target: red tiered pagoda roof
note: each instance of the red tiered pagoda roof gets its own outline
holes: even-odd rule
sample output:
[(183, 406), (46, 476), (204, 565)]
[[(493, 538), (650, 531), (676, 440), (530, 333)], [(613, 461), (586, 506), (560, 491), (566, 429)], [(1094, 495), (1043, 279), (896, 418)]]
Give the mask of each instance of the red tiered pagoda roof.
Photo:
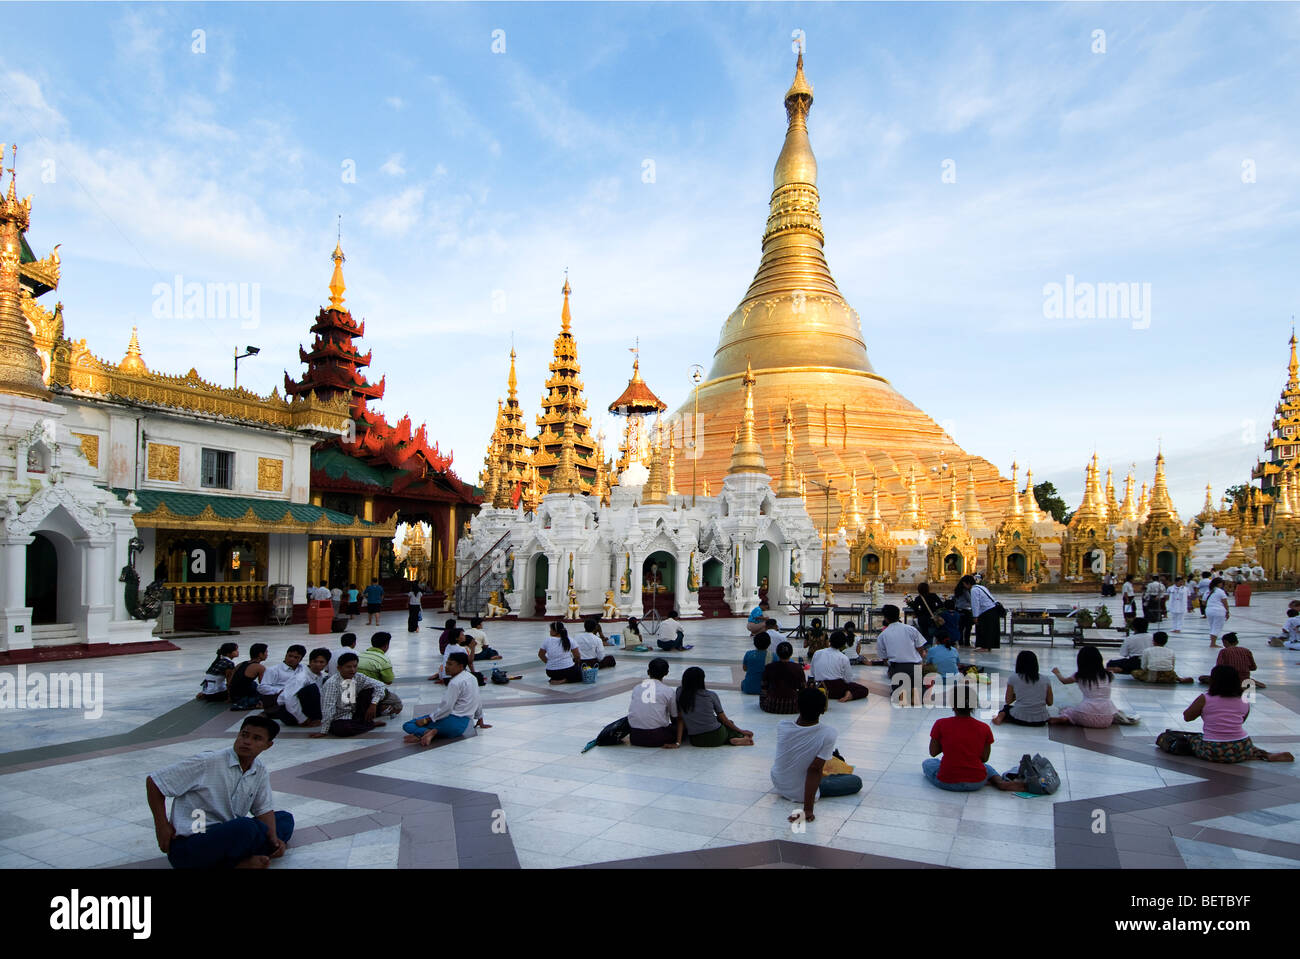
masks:
[(412, 498), (478, 503), (474, 488), (461, 481), (452, 471), (453, 455), (441, 453), (437, 443), (430, 445), (424, 424), (414, 429), (409, 414), (391, 425), (381, 413), (368, 409), (367, 402), (384, 396), (386, 377), (371, 385), (360, 370), (370, 364), (372, 353), (360, 354), (352, 340), (364, 334), (364, 321), (358, 324), (343, 306), (342, 250), (337, 245), (333, 255), (335, 266), (330, 285), (331, 305), (321, 310), (310, 330), (316, 335), (310, 352), (300, 347), (300, 359), (308, 368), (298, 382), (285, 373), (285, 393), (291, 396), (314, 391), (319, 398), (328, 399), (345, 392), (349, 394), (356, 433), (353, 442), (343, 438), (329, 440), (317, 448), (318, 453), (331, 447), (373, 469), (348, 470), (334, 457), (313, 456), (312, 487), (336, 490), (383, 487), (386, 494)]

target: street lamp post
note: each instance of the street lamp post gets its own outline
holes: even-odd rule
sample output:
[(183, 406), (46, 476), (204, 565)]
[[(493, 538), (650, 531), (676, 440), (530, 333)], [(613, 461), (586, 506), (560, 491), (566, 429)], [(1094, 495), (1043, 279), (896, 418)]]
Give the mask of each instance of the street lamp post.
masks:
[(237, 389), (238, 383), (238, 363), (240, 359), (252, 356), (257, 356), (260, 352), (260, 348), (251, 345), (246, 347), (246, 352), (241, 354), (236, 347), (234, 355), (234, 385)]
[(693, 428), (694, 432), (692, 464), (692, 509), (696, 504), (696, 493), (698, 466), (698, 460), (701, 454), (699, 447), (701, 435), (699, 420), (699, 385), (703, 377), (703, 369), (699, 364), (695, 364), (690, 367), (691, 377), (694, 384), (694, 411)]
[(830, 576), (829, 561), (829, 544), (830, 540), (829, 517), (829, 500), (834, 484), (824, 484), (810, 478), (806, 481), (824, 491), (825, 497), (824, 537), (822, 583), (824, 592), (828, 589)]

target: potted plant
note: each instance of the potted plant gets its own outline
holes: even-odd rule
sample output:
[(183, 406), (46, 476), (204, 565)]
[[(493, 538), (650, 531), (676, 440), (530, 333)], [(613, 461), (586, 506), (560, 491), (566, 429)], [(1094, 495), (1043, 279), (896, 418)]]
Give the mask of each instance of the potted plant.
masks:
[(1094, 621), (1097, 628), (1106, 629), (1110, 628), (1113, 622), (1111, 614), (1107, 606), (1102, 605), (1097, 608), (1095, 614)]
[(1078, 610), (1075, 618), (1078, 624), (1081, 628), (1091, 628), (1094, 623), (1093, 614), (1091, 610), (1084, 608)]

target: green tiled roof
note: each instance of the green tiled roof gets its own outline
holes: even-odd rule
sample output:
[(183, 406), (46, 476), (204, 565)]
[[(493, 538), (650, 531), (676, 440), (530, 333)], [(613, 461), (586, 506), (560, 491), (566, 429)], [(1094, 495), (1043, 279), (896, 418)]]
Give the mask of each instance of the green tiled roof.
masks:
[[(233, 520), (244, 518), (251, 509), (256, 518), (267, 523), (292, 522), (310, 524), (324, 520), (339, 526), (353, 526), (355, 516), (313, 505), (289, 503), (284, 501), (157, 490), (136, 490), (137, 503), (145, 514), (152, 513), (164, 505), (169, 512), (178, 516), (197, 516), (210, 506), (218, 517)], [(116, 488), (112, 491), (124, 502), (129, 490)], [(373, 526), (377, 524), (360, 519), (361, 526)]]
[(403, 475), (404, 471), (396, 469), (375, 467), (348, 455), (335, 447), (328, 447), (312, 451), (311, 457), (311, 467), (313, 471), (319, 471), (336, 480), (342, 479), (383, 488), (390, 488), (393, 484), (394, 479)]

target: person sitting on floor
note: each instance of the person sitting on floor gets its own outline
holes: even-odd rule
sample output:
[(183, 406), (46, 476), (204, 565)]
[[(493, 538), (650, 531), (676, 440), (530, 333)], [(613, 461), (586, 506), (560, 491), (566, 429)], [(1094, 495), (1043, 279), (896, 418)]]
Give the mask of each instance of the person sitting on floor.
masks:
[(229, 700), (228, 686), (233, 676), (236, 666), (232, 658), (238, 656), (238, 645), (233, 642), (225, 642), (220, 645), (215, 658), (205, 672), (200, 691), (194, 698), (209, 702), (224, 702)]
[[(1221, 636), (1224, 647), (1217, 656), (1216, 665), (1227, 665), (1235, 668), (1244, 686), (1252, 684), (1257, 688), (1266, 688), (1264, 683), (1252, 678), (1252, 674), (1258, 667), (1250, 650), (1238, 645), (1239, 641), (1236, 632), (1229, 632)], [(1204, 685), (1209, 683), (1211, 675), (1199, 676), (1199, 682)]]
[(453, 618), (447, 620), (443, 629), (440, 634), (438, 642), (440, 654), (445, 654), (446, 647), (452, 638), (453, 632), (457, 630), (457, 620)]
[(989, 725), (973, 717), (972, 712), (978, 701), (978, 691), (974, 683), (958, 682), (952, 692), (953, 716), (937, 720), (931, 728), (929, 751), (931, 758), (922, 762), (922, 773), (931, 784), (949, 791), (975, 791), (987, 783), (1005, 791), (1015, 791), (1021, 787), (1005, 779), (988, 763), (994, 738)]
[(1143, 653), (1153, 645), (1153, 636), (1147, 630), (1147, 621), (1141, 617), (1133, 619), (1131, 632), (1122, 643), (1117, 658), (1106, 663), (1108, 670), (1113, 673), (1128, 674), (1142, 666), (1141, 658)]
[(847, 655), (843, 652), (849, 641), (844, 631), (836, 629), (828, 637), (829, 646), (814, 653), (811, 660), (811, 675), (813, 681), (823, 683), (828, 696), (843, 703), (866, 698), (869, 691), (865, 686), (854, 681), (854, 674)]
[(321, 725), (321, 690), (328, 677), (326, 670), (330, 659), (330, 650), (318, 647), (309, 654), (307, 668), (296, 673), (286, 685), (277, 700), (278, 709), (268, 714), (269, 718), (291, 726), (313, 727)]
[(340, 657), (334, 674), (329, 677), (321, 690), (322, 705), (321, 730), (310, 734), (313, 739), (328, 736), (349, 737), (362, 734), (387, 724), (376, 720), (378, 705), (388, 692), (384, 685), (357, 671), (358, 656), (354, 653), (344, 653)]
[(268, 658), (268, 646), (264, 643), (253, 643), (249, 649), (250, 658), (236, 667), (229, 682), (228, 690), (232, 711), (244, 711), (263, 707), (263, 701), (257, 690), (257, 682), (265, 671), (264, 661)]
[(1163, 631), (1157, 631), (1153, 636), (1153, 645), (1142, 653), (1141, 667), (1133, 670), (1130, 675), (1138, 681), (1156, 684), (1185, 684), (1194, 682), (1193, 677), (1180, 677), (1175, 671), (1175, 653), (1167, 647), (1168, 635)]
[(630, 730), (629, 740), (632, 746), (674, 748), (681, 746), (676, 720), (678, 713), (676, 691), (662, 682), (669, 672), (669, 662), (657, 656), (649, 662), (647, 668), (648, 678), (633, 688), (627, 717)]
[(328, 675), (336, 669), (339, 658), (342, 654), (348, 652), (357, 653), (356, 646), (357, 638), (355, 633), (345, 632), (340, 635), (340, 647), (332, 652), (329, 665), (326, 672)]
[(823, 775), (823, 767), (835, 754), (837, 729), (819, 722), (827, 707), (827, 699), (815, 688), (803, 688), (797, 696), (799, 719), (783, 719), (777, 725), (775, 758), (769, 775), (775, 791), (785, 799), (803, 803), (802, 809), (789, 817), (791, 821), (814, 822), (814, 804), (819, 795), (822, 799), (857, 794), (862, 788), (862, 778), (850, 773)]
[(557, 620), (551, 623), (548, 637), (538, 652), (538, 658), (543, 661), (550, 684), (582, 683), (582, 676), (578, 648), (570, 641), (564, 622)]
[(645, 645), (640, 630), (640, 622), (636, 616), (629, 616), (623, 632), (623, 644), (625, 649), (633, 651), (647, 651), (651, 648)]
[(391, 635), (387, 632), (376, 632), (372, 637), (370, 646), (359, 654), (358, 672), (387, 685), (395, 682), (395, 675), (391, 661), (387, 655), (391, 642)]
[(617, 664), (613, 656), (604, 653), (604, 639), (601, 633), (599, 622), (589, 618), (584, 623), (584, 631), (576, 636), (575, 642), (578, 648), (580, 665), (587, 667), (595, 667), (603, 669), (612, 668)]
[(804, 671), (800, 665), (792, 662), (793, 647), (787, 640), (776, 645), (776, 661), (767, 664), (763, 672), (759, 703), (760, 709), (766, 712), (780, 714), (791, 714), (797, 712), (797, 692), (806, 685)]
[(705, 687), (705, 672), (699, 667), (690, 667), (684, 672), (680, 687), (676, 690), (677, 710), (677, 743), (681, 742), (684, 733), (689, 736), (692, 746), (711, 747), (724, 745), (745, 746), (754, 744), (752, 731), (740, 729), (730, 721), (723, 710), (719, 696)]
[(926, 664), (927, 668), (933, 665), (935, 674), (939, 676), (955, 675), (960, 671), (959, 656), (953, 646), (954, 638), (944, 628), (940, 620), (936, 620), (934, 626), (938, 637), (934, 645), (926, 651)]
[(1300, 649), (1300, 610), (1293, 605), (1286, 610), (1286, 618), (1283, 624), (1280, 635), (1269, 638), (1268, 645), (1276, 647), (1284, 647), (1290, 649)]
[(820, 618), (813, 618), (804, 639), (804, 646), (809, 658), (818, 650), (830, 647), (829, 638)]
[(1254, 745), (1243, 725), (1250, 712), (1250, 705), (1243, 700), (1244, 692), (1239, 674), (1231, 665), (1216, 665), (1210, 673), (1210, 689), (1195, 699), (1184, 712), (1183, 717), (1187, 723), (1200, 718), (1203, 723), (1203, 733), (1187, 733), (1193, 754), (1203, 760), (1219, 763), (1235, 763), (1255, 759), (1271, 762), (1294, 762), (1294, 756), (1289, 752), (1270, 753)]
[(306, 668), (301, 662), (306, 654), (306, 647), (300, 644), (295, 644), (288, 647), (283, 661), (266, 668), (260, 678), (257, 688), (258, 694), (262, 696), (264, 709), (269, 714), (277, 708), (278, 697), (284, 688), (295, 675)]
[(1076, 725), (1091, 728), (1103, 728), (1112, 725), (1115, 720), (1116, 709), (1111, 701), (1111, 675), (1103, 665), (1100, 652), (1093, 646), (1083, 646), (1076, 656), (1076, 673), (1067, 678), (1060, 671), (1058, 667), (1053, 667), (1053, 673), (1064, 685), (1077, 684), (1084, 700), (1079, 706), (1063, 707), (1058, 715), (1047, 720), (1050, 725)]
[(679, 621), (680, 613), (674, 609), (660, 624), (660, 636), (657, 640), (657, 646), (664, 651), (683, 651), (692, 649), (693, 645), (684, 643), (684, 629)]
[[(891, 688), (891, 698), (900, 705), (906, 705), (909, 699), (919, 705), (922, 692), (921, 669), (925, 656), (926, 639), (916, 628), (901, 622), (901, 611), (897, 605), (887, 604), (881, 608), (882, 618), (886, 625), (877, 637), (877, 656), (887, 663), (887, 674)], [(907, 695), (909, 689), (912, 696)]]
[(768, 632), (764, 631), (753, 636), (754, 649), (745, 653), (742, 662), (742, 668), (746, 671), (739, 690), (744, 694), (757, 695), (761, 693), (763, 673), (767, 665), (773, 661), (774, 655), (771, 651), (771, 638)]
[[(444, 650), (442, 664), (439, 669), (429, 680), (444, 684), (451, 678), (446, 670), (446, 664), (450, 655), (457, 652), (465, 653), (472, 664), (475, 658), (476, 648), (476, 641), (468, 636), (468, 632), (458, 627), (452, 627), (450, 631), (450, 636)], [(482, 674), (473, 670), (472, 665), (469, 671), (479, 686), (484, 686), (487, 678)]]
[(486, 643), (486, 635), (482, 627), (482, 617), (471, 617), (469, 628), (464, 630), (466, 637), (475, 641), (474, 661), (489, 660), (502, 660), (502, 655)]
[[(258, 756), (272, 745), (280, 726), (263, 716), (251, 716), (244, 719), (232, 748), (201, 753), (151, 773), (146, 780), (147, 801), (153, 817), (158, 846), (173, 868), (267, 868), (271, 859), (283, 856), (294, 829), (294, 818), (289, 812), (274, 810), (269, 773)], [(168, 815), (166, 797), (174, 798)]]
[(412, 719), (403, 725), (405, 744), (419, 743), (422, 747), (429, 747), (437, 737), (452, 738), (464, 735), (472, 721), (477, 728), (485, 729), (492, 728), (483, 721), (483, 713), (478, 685), (469, 671), (470, 657), (462, 650), (447, 654), (445, 668), (449, 677), (441, 705), (436, 712)]
[(1053, 693), (1050, 680), (1040, 675), (1038, 658), (1032, 651), (1026, 650), (1019, 653), (1016, 660), (1014, 674), (1007, 679), (1005, 703), (997, 715), (991, 720), (996, 726), (1008, 721), (1016, 725), (1033, 726), (1045, 726), (1050, 716), (1047, 708), (1053, 704)]
[(750, 612), (747, 621), (747, 628), (751, 635), (756, 635), (766, 630), (766, 622), (767, 618), (766, 613), (761, 605), (756, 605)]

